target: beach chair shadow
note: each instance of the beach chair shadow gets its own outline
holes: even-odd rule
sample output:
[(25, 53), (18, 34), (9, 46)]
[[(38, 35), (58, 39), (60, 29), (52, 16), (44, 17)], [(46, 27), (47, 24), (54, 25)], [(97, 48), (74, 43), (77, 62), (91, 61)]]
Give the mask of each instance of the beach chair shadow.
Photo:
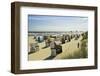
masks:
[(50, 60), (56, 57), (57, 56), (50, 56), (45, 59), (43, 60)]

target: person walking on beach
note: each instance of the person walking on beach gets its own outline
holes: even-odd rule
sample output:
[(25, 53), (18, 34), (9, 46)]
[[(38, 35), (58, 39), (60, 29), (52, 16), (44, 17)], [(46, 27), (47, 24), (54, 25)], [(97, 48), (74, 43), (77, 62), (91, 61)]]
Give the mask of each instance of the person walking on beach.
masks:
[(80, 45), (78, 41), (77, 47), (78, 49)]

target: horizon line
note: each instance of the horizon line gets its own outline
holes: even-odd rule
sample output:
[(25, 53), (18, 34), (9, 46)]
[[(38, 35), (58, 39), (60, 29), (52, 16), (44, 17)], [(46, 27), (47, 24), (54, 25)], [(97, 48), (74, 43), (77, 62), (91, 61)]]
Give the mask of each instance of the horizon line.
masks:
[(63, 32), (61, 33), (66, 32), (87, 32), (89, 30), (85, 31), (79, 31), (75, 30), (77, 31), (28, 31), (28, 33), (37, 33), (48, 32), (53, 32), (57, 33), (58, 32)]

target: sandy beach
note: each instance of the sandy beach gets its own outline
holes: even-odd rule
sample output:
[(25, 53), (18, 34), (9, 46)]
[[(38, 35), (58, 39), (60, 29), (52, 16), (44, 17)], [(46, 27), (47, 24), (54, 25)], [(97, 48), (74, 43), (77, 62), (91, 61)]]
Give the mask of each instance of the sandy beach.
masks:
[[(62, 48), (63, 52), (59, 54), (55, 57), (52, 59), (62, 59), (69, 55), (69, 54), (73, 54), (75, 51), (79, 51), (79, 48), (77, 48), (77, 43), (79, 42), (80, 43), (81, 38), (82, 40), (82, 36), (79, 36), (81, 37), (77, 40), (74, 39), (74, 38), (69, 42), (64, 43), (66, 44), (62, 44)], [(50, 47), (43, 49), (44, 46), (45, 48), (45, 44), (43, 41), (42, 43), (38, 43), (39, 47), (39, 51), (38, 51), (34, 53), (29, 54), (28, 56), (28, 60), (43, 60), (50, 56), (51, 55), (51, 51)], [(33, 36), (29, 36), (29, 44), (33, 42), (35, 42), (34, 37)]]

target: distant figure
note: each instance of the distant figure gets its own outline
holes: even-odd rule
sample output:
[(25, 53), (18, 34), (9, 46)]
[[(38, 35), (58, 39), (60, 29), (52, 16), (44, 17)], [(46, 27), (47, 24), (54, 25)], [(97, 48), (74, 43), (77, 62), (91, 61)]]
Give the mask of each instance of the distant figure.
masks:
[(72, 41), (71, 40), (69, 35), (68, 38), (68, 42)]
[(78, 41), (77, 48), (79, 48), (79, 44), (80, 45)]

